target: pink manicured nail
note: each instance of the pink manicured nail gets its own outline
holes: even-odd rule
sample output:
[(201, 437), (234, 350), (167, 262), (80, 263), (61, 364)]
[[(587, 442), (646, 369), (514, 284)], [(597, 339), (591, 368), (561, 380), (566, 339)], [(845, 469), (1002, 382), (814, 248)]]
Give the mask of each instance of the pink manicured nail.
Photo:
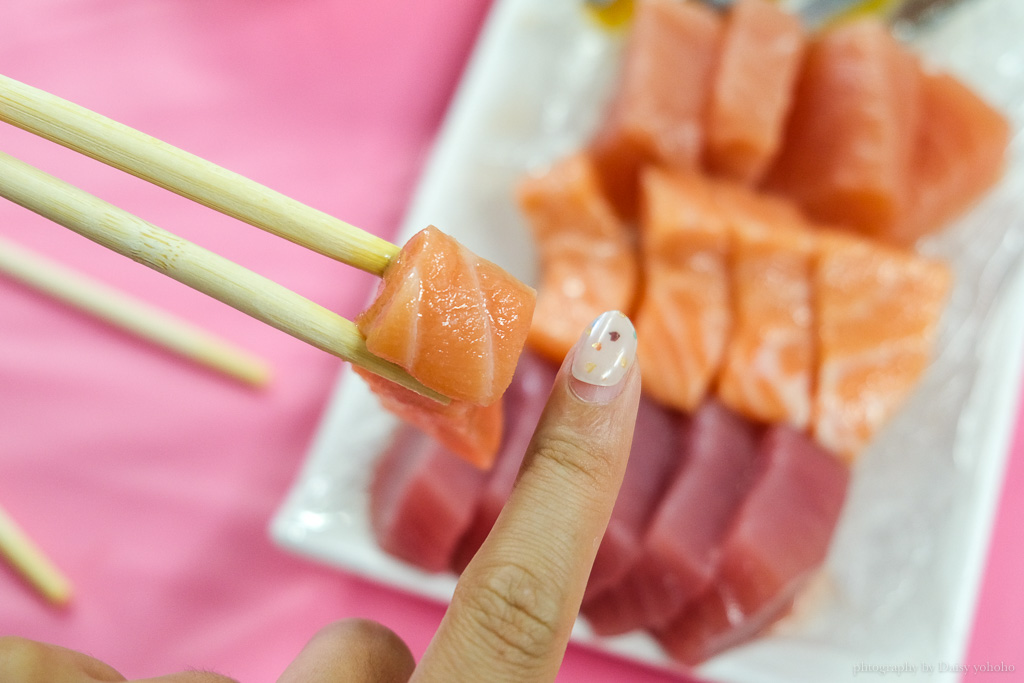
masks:
[(575, 356), (571, 369), (572, 376), (581, 382), (597, 387), (617, 387), (635, 360), (637, 345), (635, 329), (627, 316), (618, 311), (608, 311), (597, 317), (584, 332), (577, 344)]

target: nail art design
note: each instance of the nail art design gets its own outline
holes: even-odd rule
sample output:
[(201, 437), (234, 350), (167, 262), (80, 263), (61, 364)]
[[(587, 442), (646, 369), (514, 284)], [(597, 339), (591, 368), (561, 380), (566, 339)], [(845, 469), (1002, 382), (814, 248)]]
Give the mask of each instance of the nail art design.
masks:
[(608, 311), (597, 317), (584, 333), (571, 369), (573, 377), (583, 382), (597, 386), (613, 386), (623, 378), (635, 359), (637, 343), (635, 330), (629, 318), (619, 311)]

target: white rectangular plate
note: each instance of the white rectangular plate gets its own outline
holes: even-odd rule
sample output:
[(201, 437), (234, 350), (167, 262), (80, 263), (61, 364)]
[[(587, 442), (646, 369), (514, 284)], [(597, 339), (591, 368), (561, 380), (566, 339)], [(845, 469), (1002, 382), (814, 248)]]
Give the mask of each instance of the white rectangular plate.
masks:
[[(962, 661), (1016, 409), (1024, 334), (1024, 282), (1020, 266), (1024, 245), (1024, 169), (1020, 135), (1016, 135), (1006, 178), (971, 214), (923, 246), (925, 252), (951, 261), (957, 279), (934, 362), (906, 408), (888, 425), (860, 461), (826, 567), (800, 610), (766, 637), (709, 661), (697, 673), (720, 681), (792, 683), (848, 679), (857, 665)], [(534, 255), (527, 229), (515, 205), (513, 191), (522, 174), (577, 149), (595, 128), (609, 95), (621, 49), (621, 38), (599, 28), (585, 16), (579, 0), (499, 0), (493, 8), (398, 240), (403, 241), (428, 224), (436, 224), (475, 251), (528, 281), (535, 277)], [(344, 370), (303, 468), (272, 524), (272, 536), (282, 546), (381, 583), (447, 603), (454, 586), (454, 577), (425, 574), (384, 554), (374, 543), (367, 519), (367, 482), (373, 461), (396, 424), (356, 376)], [(1012, 118), (1018, 132), (1024, 113), (1024, 42), (1018, 38), (1024, 10), (1020, 0), (973, 0), (913, 40), (920, 52), (936, 65), (959, 74)], [(640, 635), (599, 640), (580, 622), (573, 638), (590, 646), (651, 665), (670, 665), (653, 640)], [(936, 674), (932, 680), (955, 680), (955, 674)]]

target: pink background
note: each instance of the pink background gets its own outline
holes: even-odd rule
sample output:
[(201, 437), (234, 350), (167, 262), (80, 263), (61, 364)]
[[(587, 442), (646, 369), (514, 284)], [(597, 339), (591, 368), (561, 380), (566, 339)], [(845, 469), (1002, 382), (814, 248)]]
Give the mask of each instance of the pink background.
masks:
[[(6, 567), (0, 567), (0, 631), (59, 643), (103, 658), (131, 679), (192, 667), (211, 668), (248, 682), (272, 681), (318, 627), (338, 618), (364, 615), (386, 623), (421, 654), (443, 609), (284, 553), (268, 541), (267, 524), (295, 476), (341, 362), (6, 202), (0, 202), (0, 233), (217, 332), (270, 360), (276, 377), (265, 391), (249, 390), (161, 352), (0, 277), (0, 503), (72, 578), (78, 594), (69, 610), (55, 610), (38, 599)], [(0, 72), (101, 112), (387, 238), (395, 233), (490, 2), (486, 0), (365, 2), (346, 0), (5, 0), (0, 8)], [(0, 148), (351, 317), (365, 301), (374, 279), (7, 126), (0, 126)], [(1011, 459), (966, 663), (1005, 662), (1024, 672), (1024, 552), (1013, 522), (1024, 517), (1024, 461)], [(560, 681), (668, 681), (666, 674), (643, 670), (572, 646)], [(1019, 429), (1012, 455), (1024, 449)]]

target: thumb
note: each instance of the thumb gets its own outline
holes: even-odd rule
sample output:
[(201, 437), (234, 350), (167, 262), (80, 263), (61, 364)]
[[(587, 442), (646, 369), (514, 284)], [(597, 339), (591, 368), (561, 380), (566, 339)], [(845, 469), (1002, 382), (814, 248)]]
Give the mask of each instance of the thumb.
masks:
[(553, 680), (562, 661), (593, 561), (613, 508), (629, 454), (640, 391), (639, 371), (635, 362), (636, 336), (627, 316), (614, 311), (601, 315), (583, 334), (560, 368), (546, 407), (524, 459), (516, 485), (485, 543), (462, 575), (446, 615), (414, 675), (413, 680), (474, 681), (507, 680), (538, 681)]

